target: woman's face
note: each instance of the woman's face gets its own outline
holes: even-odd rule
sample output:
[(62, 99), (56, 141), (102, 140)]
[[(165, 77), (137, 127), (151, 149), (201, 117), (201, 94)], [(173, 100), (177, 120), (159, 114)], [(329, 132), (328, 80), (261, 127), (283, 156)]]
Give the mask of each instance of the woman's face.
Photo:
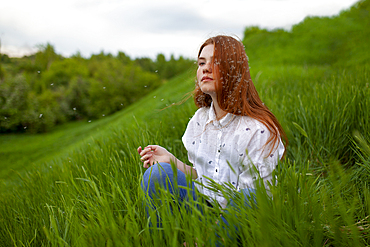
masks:
[(203, 48), (198, 59), (197, 81), (202, 92), (208, 94), (209, 94), (213, 99), (216, 95), (215, 87), (216, 79), (214, 76), (213, 69), (214, 69), (213, 60), (214, 50), (214, 46), (213, 44), (209, 44)]

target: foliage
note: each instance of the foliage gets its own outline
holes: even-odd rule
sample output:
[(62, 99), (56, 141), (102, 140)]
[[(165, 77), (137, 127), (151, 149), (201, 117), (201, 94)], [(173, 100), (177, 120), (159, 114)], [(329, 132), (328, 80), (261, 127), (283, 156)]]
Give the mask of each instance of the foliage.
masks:
[(65, 58), (57, 54), (51, 43), (41, 47), (37, 53), (28, 57), (18, 58), (10, 58), (4, 55), (1, 60), (6, 66), (0, 67), (1, 75), (4, 82), (0, 87), (0, 94), (2, 98), (0, 105), (0, 132), (46, 132), (51, 130), (55, 125), (74, 120), (103, 118), (126, 107), (161, 85), (164, 80), (188, 69), (193, 64), (190, 60), (186, 60), (181, 57), (176, 61), (172, 56), (170, 61), (166, 61), (164, 55), (157, 55), (163, 59), (154, 62), (148, 58), (132, 60), (121, 51), (115, 56), (102, 52), (86, 59), (77, 54), (69, 58)]
[(178, 56), (180, 57), (176, 60), (173, 55), (171, 55), (170, 60), (167, 61), (164, 55), (165, 54), (158, 54), (155, 61), (153, 61), (149, 58), (139, 58), (135, 59), (135, 62), (141, 66), (144, 70), (156, 73), (162, 78), (167, 79), (173, 78), (175, 76), (180, 74), (184, 71), (191, 67), (194, 63), (194, 61), (189, 59), (186, 59), (182, 56)]
[(29, 86), (23, 76), (19, 75), (8, 80), (4, 80), (0, 85), (0, 113), (1, 117), (0, 126), (0, 130), (8, 130), (8, 129), (16, 131), (19, 127), (18, 123), (23, 120), (22, 119), (27, 110), (28, 102), (27, 103), (28, 94), (30, 90)]
[(250, 65), (259, 64), (277, 64), (320, 65), (351, 66), (370, 62), (370, 43), (366, 41), (370, 39), (370, 5), (368, 0), (362, 0), (357, 3), (348, 10), (342, 12), (338, 15), (333, 17), (308, 17), (302, 22), (293, 26), (292, 31), (287, 31), (279, 29), (270, 31), (256, 27), (248, 27), (245, 29), (243, 42), (253, 63)]

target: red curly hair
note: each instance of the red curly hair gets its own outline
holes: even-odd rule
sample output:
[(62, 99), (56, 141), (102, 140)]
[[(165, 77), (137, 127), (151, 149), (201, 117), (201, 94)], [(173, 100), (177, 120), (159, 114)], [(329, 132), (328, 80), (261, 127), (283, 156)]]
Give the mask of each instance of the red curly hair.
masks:
[[(271, 147), (269, 154), (276, 148), (281, 135), (284, 139), (284, 145), (287, 146), (288, 140), (284, 131), (277, 119), (269, 109), (264, 104), (261, 100), (255, 87), (251, 79), (248, 62), (248, 58), (242, 43), (234, 38), (229, 36), (220, 35), (208, 39), (201, 45), (198, 55), (198, 59), (205, 46), (212, 44), (214, 45), (213, 64), (213, 69), (216, 82), (215, 86), (218, 104), (223, 111), (236, 115), (249, 116), (260, 121), (267, 127), (271, 134), (265, 146)], [(197, 82), (194, 92), (194, 99), (195, 103), (198, 108), (211, 106), (212, 99), (211, 96), (202, 92), (199, 86), (199, 82)]]

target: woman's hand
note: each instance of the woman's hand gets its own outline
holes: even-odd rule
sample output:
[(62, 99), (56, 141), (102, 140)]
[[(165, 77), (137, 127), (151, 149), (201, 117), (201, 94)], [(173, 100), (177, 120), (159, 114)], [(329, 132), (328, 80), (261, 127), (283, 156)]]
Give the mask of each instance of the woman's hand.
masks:
[(170, 163), (172, 158), (174, 160), (174, 156), (164, 148), (160, 146), (156, 145), (149, 145), (143, 149), (142, 149), (141, 145), (137, 150), (138, 152), (141, 157), (141, 161), (143, 162), (143, 166), (144, 168), (148, 168), (154, 164), (158, 162), (161, 162)]

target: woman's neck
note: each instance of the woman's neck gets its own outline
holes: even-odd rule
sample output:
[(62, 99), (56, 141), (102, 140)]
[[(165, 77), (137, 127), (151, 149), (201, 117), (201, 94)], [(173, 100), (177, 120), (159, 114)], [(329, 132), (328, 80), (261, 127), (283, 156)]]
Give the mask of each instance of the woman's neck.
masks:
[(216, 115), (216, 119), (219, 120), (223, 118), (223, 117), (228, 113), (224, 111), (219, 107), (217, 99), (212, 99), (213, 103), (214, 110)]

